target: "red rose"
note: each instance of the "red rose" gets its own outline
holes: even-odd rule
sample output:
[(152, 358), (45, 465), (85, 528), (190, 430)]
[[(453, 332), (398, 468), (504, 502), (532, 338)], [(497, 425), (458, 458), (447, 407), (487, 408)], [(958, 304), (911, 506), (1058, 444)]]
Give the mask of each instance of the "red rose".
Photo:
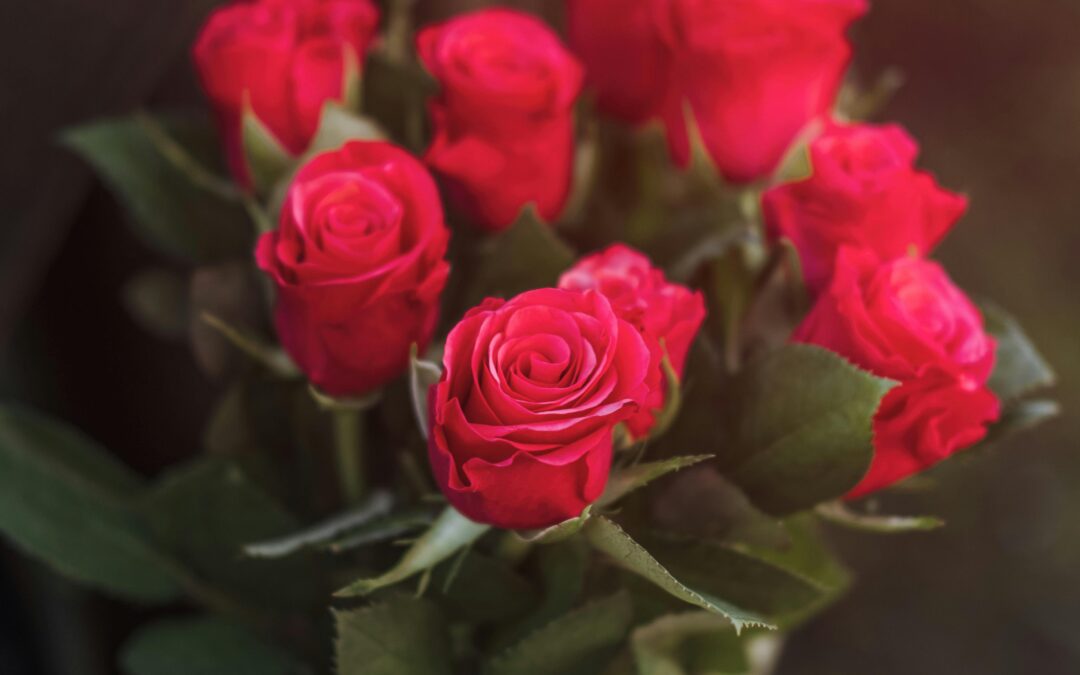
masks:
[(256, 252), (257, 264), (274, 278), (278, 289), (275, 322), (282, 345), (315, 385), (332, 395), (358, 395), (374, 390), (399, 374), (406, 367), (411, 343), (426, 346), (436, 325), (439, 297), (450, 270), (444, 258), (449, 238), (436, 188), (424, 166), (401, 149), (383, 142), (350, 142), (339, 150), (318, 155), (302, 167), (291, 183), (281, 214), (279, 228), (260, 237)]
[(441, 94), (429, 104), (436, 135), (424, 159), (447, 180), (452, 199), (488, 230), (499, 230), (513, 223), (524, 205), (535, 202), (541, 216), (550, 221), (560, 215), (569, 193), (573, 164), (574, 102), (580, 91), (583, 77), (580, 65), (565, 49), (555, 34), (539, 20), (524, 13), (502, 9), (490, 9), (468, 14), (422, 30), (417, 38), (420, 58), (442, 87)]
[(799, 251), (808, 286), (817, 293), (828, 285), (837, 251), (844, 245), (870, 249), (886, 260), (903, 256), (913, 249), (920, 254), (929, 254), (967, 209), (967, 198), (940, 188), (931, 175), (914, 168), (919, 146), (900, 126), (846, 125), (834, 124), (809, 146), (813, 173), (810, 178), (769, 189), (763, 197), (763, 207), (768, 227), (773, 235), (790, 239)]
[(874, 419), (875, 455), (869, 472), (848, 497), (858, 497), (891, 484), (928, 467), (983, 438), (987, 424), (999, 418), (1000, 403), (986, 385), (994, 364), (996, 343), (985, 331), (981, 314), (936, 263), (915, 257), (903, 257), (883, 265), (870, 251), (842, 247), (837, 258), (834, 279), (795, 334), (795, 341), (817, 344), (838, 353), (868, 371), (899, 381), (900, 385), (888, 393)]
[(645, 380), (651, 357), (637, 329), (617, 316), (608, 300), (600, 293), (539, 288), (506, 301), (491, 298), (469, 312), (450, 333), (445, 348), (443, 378), (430, 391), (432, 426), (428, 451), (436, 480), (451, 503), (469, 519), (505, 528), (541, 528), (578, 516), (603, 492), (611, 465), (613, 426), (637, 413), (648, 392)]
[(328, 101), (344, 100), (347, 62), (360, 66), (377, 26), (378, 12), (371, 0), (255, 0), (234, 2), (214, 11), (203, 27), (193, 48), (194, 62), (204, 88), (215, 109), (233, 173), (245, 186), (250, 182), (242, 147), (241, 122), (246, 97), (254, 114), (290, 153), (303, 153), (317, 129), (323, 105)]
[[(866, 0), (672, 0), (675, 15), (667, 38), (678, 48), (677, 78), (698, 126), (706, 148), (721, 173), (731, 182), (749, 182), (772, 174), (797, 136), (810, 122), (826, 114), (833, 105), (852, 52), (845, 36), (846, 27), (867, 10)], [(677, 162), (686, 163), (691, 153), (682, 108), (670, 108), (667, 120), (669, 141)]]
[(670, 19), (670, 0), (567, 0), (567, 18), (570, 44), (585, 66), (588, 83), (595, 91), (599, 108), (602, 112), (629, 123), (637, 124), (661, 117), (669, 104), (681, 107), (681, 94), (676, 90), (674, 73), (675, 51), (657, 28), (659, 22)]
[(731, 182), (749, 182), (772, 174), (790, 146), (806, 125), (830, 111), (852, 52), (844, 34), (849, 24), (866, 11), (866, 0), (637, 0), (632, 3), (613, 0), (567, 0), (571, 39), (585, 62), (602, 109), (632, 123), (661, 117), (667, 126), (669, 144), (676, 162), (684, 165), (690, 160), (690, 140), (685, 117), (687, 103), (706, 147), (720, 172)]
[(626, 423), (634, 438), (645, 438), (655, 422), (654, 413), (664, 407), (666, 381), (662, 367), (665, 345), (672, 366), (681, 378), (688, 351), (706, 315), (704, 299), (701, 293), (667, 281), (662, 271), (652, 266), (647, 257), (633, 249), (621, 244), (617, 244), (602, 252), (583, 259), (561, 277), (558, 287), (570, 290), (595, 290), (607, 297), (618, 316), (635, 326), (641, 333), (651, 354), (649, 371), (646, 380), (649, 385), (649, 395), (642, 410)]

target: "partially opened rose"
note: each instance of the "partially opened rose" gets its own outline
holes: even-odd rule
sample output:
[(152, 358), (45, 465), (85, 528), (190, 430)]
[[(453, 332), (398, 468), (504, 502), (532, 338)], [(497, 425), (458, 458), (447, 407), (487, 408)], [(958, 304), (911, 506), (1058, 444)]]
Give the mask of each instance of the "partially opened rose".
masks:
[(454, 202), (486, 229), (499, 230), (511, 224), (526, 204), (535, 203), (541, 216), (550, 222), (560, 214), (568, 197), (573, 166), (574, 140), (573, 106), (582, 86), (582, 69), (552, 30), (534, 16), (505, 9), (489, 9), (463, 15), (420, 31), (417, 41), (421, 61), (440, 84), (441, 93), (431, 101), (430, 112), (436, 135), (424, 158), (446, 181)]
[(967, 209), (967, 198), (941, 188), (930, 174), (914, 168), (919, 146), (902, 128), (896, 125), (834, 124), (809, 146), (813, 175), (807, 179), (778, 186), (767, 191), (763, 198), (763, 210), (771, 235), (790, 239), (798, 250), (808, 285), (815, 293), (827, 286), (838, 249), (846, 245), (870, 249), (886, 260), (906, 255), (911, 250), (926, 255), (937, 245)]
[[(698, 127), (705, 146), (721, 174), (731, 182), (742, 183), (766, 177), (774, 171), (801, 131), (832, 108), (852, 52), (844, 31), (868, 8), (865, 0), (671, 0), (673, 21), (657, 24), (677, 53), (676, 77)], [(675, 159), (683, 164), (689, 159), (690, 147), (681, 107), (669, 107), (667, 118), (668, 136)]]
[(360, 68), (377, 26), (379, 12), (370, 0), (237, 0), (214, 11), (205, 23), (193, 48), (194, 62), (204, 89), (214, 108), (226, 147), (230, 167), (237, 179), (246, 185), (250, 181), (242, 146), (241, 121), (245, 103), (289, 153), (302, 154), (315, 133), (325, 102), (344, 100), (348, 64)]
[(440, 296), (450, 271), (445, 257), (449, 236), (435, 184), (425, 168), (405, 151), (384, 142), (350, 142), (338, 150), (318, 155), (301, 168), (289, 187), (277, 230), (262, 235), (255, 253), (259, 266), (273, 278), (278, 290), (274, 321), (283, 346), (314, 384), (331, 395), (361, 395), (382, 385), (406, 369), (411, 343), (426, 346), (436, 325)]
[(987, 425), (999, 418), (1000, 403), (986, 385), (994, 364), (996, 342), (986, 333), (980, 312), (952, 282), (938, 264), (916, 257), (903, 257), (884, 264), (871, 251), (843, 248), (838, 255), (834, 279), (796, 332), (794, 340), (826, 347), (871, 372), (900, 382), (886, 396), (874, 419), (875, 454), (869, 472), (848, 497), (865, 495), (929, 467), (984, 437)]
[(648, 375), (649, 395), (641, 411), (626, 423), (635, 439), (647, 436), (655, 421), (655, 413), (664, 407), (666, 392), (666, 381), (662, 367), (665, 349), (673, 369), (681, 378), (689, 349), (705, 317), (704, 296), (684, 286), (667, 281), (662, 270), (654, 267), (646, 256), (628, 246), (616, 244), (601, 252), (583, 259), (561, 277), (558, 287), (573, 290), (596, 290), (608, 298), (618, 316), (634, 325), (642, 334), (651, 355)]
[(603, 492), (609, 473), (613, 450), (612, 427), (636, 414), (646, 399), (650, 353), (637, 328), (617, 316), (609, 301), (601, 293), (539, 288), (506, 301), (491, 298), (469, 312), (450, 333), (445, 347), (443, 377), (430, 392), (431, 424), (429, 455), (436, 480), (452, 505), (473, 520), (505, 528), (540, 528), (576, 517)]

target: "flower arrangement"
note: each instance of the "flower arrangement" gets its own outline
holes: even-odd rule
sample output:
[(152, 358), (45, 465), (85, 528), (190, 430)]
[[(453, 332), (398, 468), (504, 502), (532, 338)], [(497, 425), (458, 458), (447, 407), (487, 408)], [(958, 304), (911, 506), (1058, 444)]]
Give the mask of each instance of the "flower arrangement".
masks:
[[(565, 31), (517, 9), (487, 7), (414, 29), (412, 2), (395, 0), (380, 10), (371, 0), (237, 0), (212, 12), (193, 47), (193, 61), (213, 116), (137, 114), (74, 128), (64, 137), (127, 205), (139, 236), (194, 269), (201, 299), (164, 320), (190, 322), (196, 356), (224, 391), (206, 432), (207, 451), (151, 482), (135, 474), (78, 432), (29, 409), (0, 408), (0, 458), (9, 481), (0, 505), (0, 530), (22, 550), (74, 579), (133, 602), (184, 609), (137, 630), (119, 657), (125, 673), (155, 675), (197, 660), (207, 673), (678, 675), (769, 672), (787, 632), (830, 604), (851, 580), (821, 534), (821, 522), (883, 534), (938, 528), (935, 517), (876, 514), (873, 497), (961, 452), (973, 456), (1002, 436), (1055, 415), (1055, 403), (1031, 397), (1054, 376), (1013, 318), (990, 303), (972, 301), (928, 255), (967, 211), (967, 197), (943, 187), (917, 163), (918, 145), (901, 126), (864, 121), (873, 98), (844, 79), (852, 54), (846, 31), (869, 8), (864, 0), (565, 0)], [(151, 302), (146, 322), (162, 321), (163, 303)]]

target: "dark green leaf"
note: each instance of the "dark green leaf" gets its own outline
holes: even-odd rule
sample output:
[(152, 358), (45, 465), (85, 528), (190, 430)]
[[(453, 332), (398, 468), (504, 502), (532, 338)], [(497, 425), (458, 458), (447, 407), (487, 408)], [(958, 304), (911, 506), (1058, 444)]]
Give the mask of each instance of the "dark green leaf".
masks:
[(429, 594), (437, 596), (445, 605), (449, 616), (471, 623), (490, 623), (506, 621), (522, 615), (537, 604), (536, 590), (529, 582), (503, 561), (469, 551), (460, 561), (456, 559), (444, 562), (436, 568), (429, 585)]
[(230, 590), (250, 603), (273, 608), (309, 607), (320, 599), (320, 590), (316, 585), (318, 574), (313, 558), (297, 556), (284, 560), (253, 560), (242, 555), (244, 545), (254, 540), (280, 536), (298, 530), (298, 521), (255, 485), (237, 465), (225, 458), (211, 458), (194, 462), (167, 473), (143, 502), (142, 509), (150, 521), (159, 540), (168, 546), (174, 557), (185, 562), (202, 578)]
[(333, 610), (336, 626), (336, 658), (338, 675), (447, 675), (451, 673), (449, 637), (441, 614), (433, 604), (425, 600), (407, 597), (398, 597), (386, 603), (355, 610)]
[(997, 340), (997, 349), (995, 367), (989, 382), (991, 389), (1005, 402), (1012, 401), (1041, 388), (1052, 386), (1055, 381), (1055, 374), (1014, 318), (999, 307), (986, 302), (982, 307), (987, 329)]
[(508, 299), (524, 291), (556, 285), (559, 275), (573, 263), (575, 256), (574, 252), (558, 235), (551, 226), (541, 221), (537, 215), (534, 207), (528, 206), (510, 228), (487, 243), (488, 247), (482, 263), (478, 270), (471, 296), (474, 305), (485, 297), (499, 297)]
[(297, 675), (311, 672), (292, 656), (275, 646), (262, 641), (240, 626), (219, 618), (204, 617), (162, 620), (140, 630), (124, 645), (120, 658), (121, 668), (129, 675), (238, 675), (242, 674), (275, 675)]
[(613, 472), (603, 494), (598, 501), (597, 505), (604, 506), (612, 504), (628, 494), (665, 475), (713, 458), (712, 454), (680, 457), (654, 462), (633, 465)]
[(727, 439), (720, 456), (726, 474), (765, 512), (781, 515), (796, 512), (845, 494), (864, 476), (872, 457), (872, 419), (883, 396), (895, 383), (859, 370), (830, 351), (807, 345), (788, 345), (744, 369), (728, 388), (722, 408)]
[(1061, 412), (1060, 406), (1055, 400), (1032, 400), (1016, 401), (1008, 405), (1003, 412), (1001, 418), (991, 426), (986, 437), (979, 445), (983, 446), (995, 443), (1008, 435), (1033, 428), (1058, 416)]
[(22, 551), (45, 562), (59, 572), (75, 580), (130, 599), (149, 602), (165, 602), (177, 596), (180, 590), (169, 572), (169, 564), (137, 520), (129, 503), (145, 489), (140, 479), (92, 441), (66, 425), (19, 406), (1, 406), (0, 411), (0, 530)]
[(642, 546), (636, 542), (617, 525), (604, 517), (596, 517), (585, 527), (585, 534), (593, 547), (609, 556), (615, 564), (646, 579), (680, 600), (725, 617), (732, 622), (738, 633), (745, 626), (773, 627), (762, 616), (685, 584), (670, 572)]
[(489, 526), (476, 523), (463, 516), (452, 507), (447, 507), (426, 533), (412, 545), (395, 567), (378, 577), (358, 580), (335, 594), (340, 597), (366, 595), (378, 589), (395, 584), (430, 568), (447, 559), (462, 548), (469, 545), (489, 530)]
[(516, 642), (569, 611), (577, 602), (583, 590), (589, 559), (589, 550), (582, 538), (574, 538), (563, 542), (538, 548), (532, 558), (536, 562), (537, 572), (542, 581), (544, 589), (542, 599), (538, 607), (521, 621), (507, 626), (495, 634), (491, 640), (492, 649), (501, 650)]
[(151, 118), (145, 114), (127, 118), (100, 121), (70, 130), (64, 134), (64, 141), (92, 165), (131, 213), (138, 234), (148, 243), (164, 253), (189, 261), (199, 262), (250, 256), (253, 239), (252, 226), (242, 204), (242, 197), (235, 187), (212, 170), (220, 164), (218, 147), (208, 120), (190, 117)]
[(632, 608), (629, 595), (623, 591), (607, 598), (594, 602), (561, 617), (542, 628), (491, 661), (485, 672), (489, 675), (591, 675), (599, 671), (614, 655), (615, 651), (626, 635), (632, 618)]

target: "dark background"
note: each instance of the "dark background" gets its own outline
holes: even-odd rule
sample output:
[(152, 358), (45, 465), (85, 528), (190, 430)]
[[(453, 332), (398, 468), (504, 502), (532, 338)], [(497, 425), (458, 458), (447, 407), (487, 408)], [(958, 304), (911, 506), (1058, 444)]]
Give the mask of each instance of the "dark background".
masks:
[[(939, 252), (956, 280), (975, 295), (991, 297), (1017, 315), (1060, 373), (1061, 419), (978, 457), (958, 459), (934, 474), (934, 489), (888, 498), (891, 510), (942, 515), (950, 526), (930, 534), (887, 537), (833, 533), (859, 578), (853, 592), (789, 640), (780, 671), (792, 675), (1080, 673), (1080, 459), (1074, 450), (1080, 424), (1072, 413), (1080, 403), (1080, 89), (1080, 4), (1072, 0), (879, 0), (857, 30), (857, 74), (867, 82), (892, 65), (905, 74), (907, 82), (880, 117), (904, 123), (923, 144), (923, 165), (972, 197), (972, 210)], [(0, 4), (0, 282), (0, 395), (29, 401), (74, 422), (143, 472), (152, 473), (199, 448), (203, 420), (215, 398), (215, 384), (193, 366), (188, 345), (151, 338), (132, 321), (121, 302), (123, 283), (141, 269), (169, 265), (131, 237), (115, 204), (82, 166), (54, 143), (58, 128), (101, 115), (198, 102), (186, 50), (210, 0), (37, 0)], [(0, 547), (0, 673), (92, 674), (113, 672), (113, 649), (140, 617), (138, 611), (80, 591)], [(420, 11), (440, 15), (468, 2), (420, 0)], [(518, 3), (550, 8), (554, 2)]]

